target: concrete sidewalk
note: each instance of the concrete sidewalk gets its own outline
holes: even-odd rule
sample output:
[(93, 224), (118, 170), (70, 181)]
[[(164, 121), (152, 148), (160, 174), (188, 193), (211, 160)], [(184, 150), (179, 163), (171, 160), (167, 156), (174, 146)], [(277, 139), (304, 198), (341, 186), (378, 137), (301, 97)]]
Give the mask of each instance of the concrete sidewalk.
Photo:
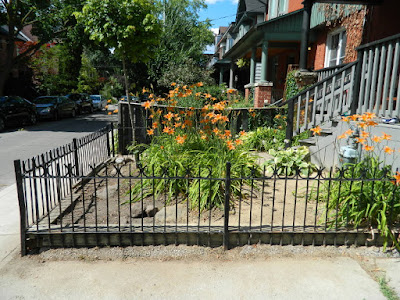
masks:
[(400, 258), (388, 258), (376, 248), (317, 247), (253, 245), (237, 248), (224, 252), (220, 249), (183, 246), (169, 246), (86, 249), (62, 249), (46, 251), (40, 254), (20, 258), (19, 253), (19, 213), (16, 186), (12, 185), (0, 191), (0, 299), (115, 299), (280, 299), (385, 299), (373, 274), (375, 272), (387, 278), (389, 286), (395, 289), (400, 298)]
[(17, 193), (15, 184), (1, 190), (0, 193), (0, 267), (6, 263), (7, 261), (11, 259), (11, 254), (15, 251), (19, 250), (20, 236), (19, 211)]
[[(15, 258), (0, 271), (0, 299), (222, 299), (371, 299), (386, 299), (380, 290), (379, 284), (369, 274), (376, 265), (373, 258), (369, 258), (370, 268), (366, 268), (359, 260), (349, 257), (333, 256), (321, 257), (320, 253), (315, 255), (304, 253), (289, 255), (283, 255), (276, 252), (276, 246), (270, 255), (258, 255), (254, 257), (238, 254), (252, 251), (252, 246), (246, 246), (241, 249), (229, 250), (226, 254), (221, 250), (205, 250), (200, 247), (169, 246), (167, 247), (148, 247), (150, 253), (148, 257), (138, 257), (144, 254), (143, 248), (135, 247), (128, 249), (114, 248), (100, 249), (51, 250), (38, 255), (21, 258)], [(392, 267), (399, 268), (400, 259), (379, 258)], [(192, 250), (199, 251), (204, 254), (196, 257), (175, 254)], [(137, 257), (122, 257), (130, 251), (137, 252)], [(115, 258), (110, 261), (106, 260), (107, 255)], [(390, 281), (392, 286), (397, 282)]]

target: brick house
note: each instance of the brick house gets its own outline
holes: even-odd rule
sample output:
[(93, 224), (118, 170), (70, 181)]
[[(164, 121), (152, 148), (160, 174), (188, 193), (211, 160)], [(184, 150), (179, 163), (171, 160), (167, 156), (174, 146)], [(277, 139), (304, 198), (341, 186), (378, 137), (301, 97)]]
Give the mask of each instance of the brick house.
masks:
[[(253, 91), (255, 98), (255, 107), (264, 106), (265, 103), (272, 103), (282, 98), (288, 66), (299, 64), (301, 46), (303, 15), (304, 9), (302, 0), (271, 0), (267, 1), (239, 0), (236, 20), (225, 31), (218, 44), (215, 55), (218, 59), (214, 65), (219, 70), (219, 81), (228, 83), (229, 87), (244, 90), (247, 97)], [(372, 0), (360, 0), (348, 1), (355, 4), (337, 4), (315, 3), (311, 0), (312, 7), (309, 40), (307, 46), (307, 69), (314, 71), (326, 69), (334, 70), (339, 66), (357, 60), (356, 48), (361, 45), (400, 32), (400, 19), (393, 14), (400, 8), (400, 3), (396, 0), (385, 0), (376, 6), (361, 4), (365, 3), (370, 4)], [(246, 66), (239, 69), (236, 64), (238, 60), (248, 62)]]
[(395, 15), (400, 7), (400, 2), (396, 0), (385, 0), (382, 4), (374, 6), (360, 5), (333, 5), (326, 12), (326, 4), (318, 3), (314, 4), (310, 23), (312, 41), (309, 45), (308, 68), (312, 70), (320, 70), (326, 68), (330, 68), (355, 61), (357, 58), (357, 53), (356, 48), (363, 44), (365, 44), (390, 36), (394, 35), (400, 32), (400, 19)]

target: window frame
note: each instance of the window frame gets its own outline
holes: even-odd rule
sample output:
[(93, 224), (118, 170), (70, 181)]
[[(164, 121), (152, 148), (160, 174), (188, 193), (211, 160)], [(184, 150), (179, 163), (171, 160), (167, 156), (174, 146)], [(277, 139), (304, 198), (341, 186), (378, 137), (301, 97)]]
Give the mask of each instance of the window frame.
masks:
[(283, 9), (280, 10), (280, 8), (279, 4), (280, 0), (269, 0), (268, 11), (268, 19), (272, 19), (286, 14), (288, 13), (288, 0), (282, 0), (284, 1), (284, 5)]
[[(344, 62), (340, 62), (341, 58), (345, 58), (346, 53), (347, 41), (347, 32), (345, 27), (340, 27), (328, 33), (326, 42), (325, 53), (324, 68), (333, 67), (341, 64)], [(339, 35), (339, 41), (337, 50), (336, 61), (334, 65), (330, 65), (331, 60), (332, 42), (334, 36), (337, 36), (335, 35)], [(343, 44), (344, 39), (343, 38), (344, 33), (346, 35), (346, 39), (344, 49), (344, 55), (343, 57), (341, 56)]]

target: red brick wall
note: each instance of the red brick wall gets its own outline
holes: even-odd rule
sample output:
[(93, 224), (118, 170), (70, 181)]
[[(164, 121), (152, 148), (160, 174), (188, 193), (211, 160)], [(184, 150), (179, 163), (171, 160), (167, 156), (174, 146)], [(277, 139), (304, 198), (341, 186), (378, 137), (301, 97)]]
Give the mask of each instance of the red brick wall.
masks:
[(316, 70), (324, 68), (325, 55), (326, 49), (326, 42), (328, 33), (337, 28), (342, 27), (346, 28), (347, 39), (345, 56), (344, 63), (354, 62), (357, 58), (357, 53), (356, 48), (362, 44), (363, 36), (363, 28), (364, 18), (366, 13), (365, 9), (360, 11), (356, 12), (349, 16), (344, 18), (343, 19), (328, 27), (323, 28), (318, 32), (318, 36), (316, 41), (311, 47), (311, 51), (309, 52), (308, 63), (308, 67)]
[(288, 9), (288, 11), (289, 13), (303, 8), (303, 3), (302, 5), (303, 0), (289, 0)]
[(329, 30), (324, 30), (319, 33), (317, 41), (314, 44), (309, 52), (308, 63), (308, 67), (316, 70), (324, 68), (325, 52), (326, 47), (327, 31)]
[(265, 99), (268, 103), (271, 103), (272, 97), (272, 86), (257, 86), (255, 87), (254, 96), (254, 107), (264, 107), (264, 103)]

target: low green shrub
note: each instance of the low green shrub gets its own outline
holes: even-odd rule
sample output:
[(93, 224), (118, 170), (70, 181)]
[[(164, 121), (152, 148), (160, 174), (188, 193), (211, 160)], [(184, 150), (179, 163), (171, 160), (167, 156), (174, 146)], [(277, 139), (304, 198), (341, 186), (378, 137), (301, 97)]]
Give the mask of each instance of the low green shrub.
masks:
[(279, 175), (286, 175), (290, 176), (294, 175), (298, 171), (303, 175), (308, 175), (316, 169), (315, 165), (311, 164), (309, 161), (309, 152), (308, 148), (304, 146), (301, 146), (297, 148), (289, 148), (284, 150), (280, 150), (270, 149), (268, 153), (275, 158), (269, 160), (265, 162), (266, 168), (267, 173), (271, 173), (275, 172)]

